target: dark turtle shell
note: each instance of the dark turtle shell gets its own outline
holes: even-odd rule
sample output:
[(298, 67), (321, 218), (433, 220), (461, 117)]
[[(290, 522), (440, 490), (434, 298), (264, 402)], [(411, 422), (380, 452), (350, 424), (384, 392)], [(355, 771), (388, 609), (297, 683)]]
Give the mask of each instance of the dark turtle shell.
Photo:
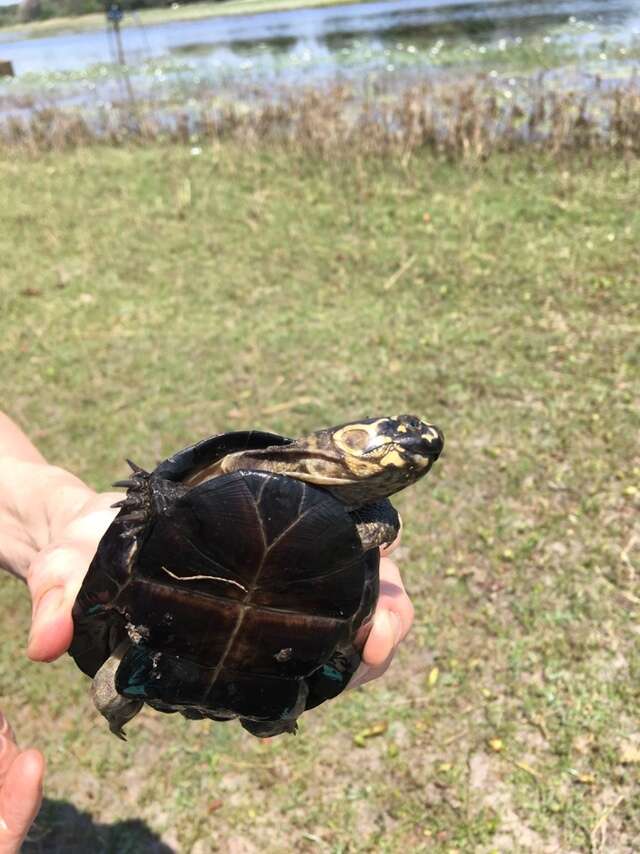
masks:
[(200, 442), (163, 461), (150, 475), (140, 475), (145, 494), (143, 519), (124, 506), (102, 539), (73, 608), (75, 636), (69, 651), (82, 671), (92, 677), (127, 636), (132, 642), (116, 673), (116, 690), (125, 697), (143, 700), (160, 711), (180, 711), (188, 717), (240, 718), (246, 729), (260, 736), (294, 729), (298, 714), (341, 692), (358, 665), (378, 592), (379, 550), (364, 551), (354, 522), (344, 505), (325, 490), (280, 474), (241, 470), (186, 488), (180, 482), (229, 453), (291, 442), (282, 436), (252, 431), (223, 434)]

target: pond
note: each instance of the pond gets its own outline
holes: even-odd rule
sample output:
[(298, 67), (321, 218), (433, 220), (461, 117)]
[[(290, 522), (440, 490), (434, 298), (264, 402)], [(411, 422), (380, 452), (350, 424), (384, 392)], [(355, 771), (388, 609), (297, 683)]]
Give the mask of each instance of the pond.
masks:
[[(581, 80), (586, 70), (598, 76), (629, 76), (635, 70), (640, 52), (640, 4), (635, 0), (488, 0), (464, 0), (394, 0), (245, 15), (224, 16), (147, 26), (132, 12), (128, 25), (121, 29), (130, 86), (140, 98), (163, 100), (197, 96), (204, 88), (258, 85), (262, 87), (317, 85), (338, 80), (366, 82), (383, 77), (385, 81), (456, 73), (469, 70), (528, 71), (535, 69), (565, 69), (570, 78), (579, 63)], [(106, 25), (103, 30), (61, 33), (43, 38), (21, 38), (19, 32), (0, 33), (0, 58), (12, 61), (17, 77), (0, 81), (0, 112), (31, 109), (35, 102), (68, 105), (113, 101), (125, 96), (113, 33)]]

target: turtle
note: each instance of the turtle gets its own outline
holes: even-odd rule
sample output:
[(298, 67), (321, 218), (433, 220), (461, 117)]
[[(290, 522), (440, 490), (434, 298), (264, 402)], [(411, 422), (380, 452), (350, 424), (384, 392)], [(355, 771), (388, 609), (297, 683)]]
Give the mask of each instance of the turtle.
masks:
[(300, 714), (341, 693), (358, 667), (378, 596), (380, 547), (395, 540), (401, 523), (388, 497), (425, 476), (443, 449), (444, 437), (439, 428), (412, 415), (366, 418), (319, 430), (297, 439), (255, 429), (213, 435), (168, 457), (149, 472), (128, 460), (132, 473), (114, 486), (127, 488), (126, 497), (115, 504), (119, 512), (100, 542), (73, 607), (74, 634), (69, 652), (82, 672), (91, 677), (93, 701), (115, 735), (125, 739), (123, 727), (146, 704), (160, 712), (179, 712), (189, 719), (235, 720), (254, 736), (267, 737), (295, 731)]

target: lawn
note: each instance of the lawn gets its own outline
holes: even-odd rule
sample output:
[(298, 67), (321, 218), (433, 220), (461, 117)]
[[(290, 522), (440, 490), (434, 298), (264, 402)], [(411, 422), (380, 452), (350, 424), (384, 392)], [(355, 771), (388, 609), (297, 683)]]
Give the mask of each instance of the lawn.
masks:
[(403, 159), (307, 158), (267, 146), (252, 150), (227, 143), (201, 147), (93, 148), (47, 155), (0, 154), (0, 258), (0, 335), (1, 405), (27, 429), (50, 459), (102, 488), (126, 473), (126, 455), (144, 466), (209, 433), (255, 425), (290, 435), (362, 415), (413, 411), (443, 427), (446, 451), (427, 480), (396, 500), (406, 525), (400, 563), (416, 607), (415, 627), (386, 677), (305, 715), (298, 735), (260, 743), (234, 724), (196, 723), (147, 711), (129, 725), (126, 745), (111, 736), (93, 709), (86, 680), (68, 658), (51, 665), (33, 665), (23, 657), (30, 607), (19, 583), (1, 578), (0, 702), (24, 742), (42, 747), (48, 759), (47, 800), (27, 851), (273, 854), (297, 852), (632, 852), (640, 845), (640, 757), (638, 611), (640, 472), (640, 163), (633, 159), (497, 155), (484, 164), (446, 162), (426, 153)]

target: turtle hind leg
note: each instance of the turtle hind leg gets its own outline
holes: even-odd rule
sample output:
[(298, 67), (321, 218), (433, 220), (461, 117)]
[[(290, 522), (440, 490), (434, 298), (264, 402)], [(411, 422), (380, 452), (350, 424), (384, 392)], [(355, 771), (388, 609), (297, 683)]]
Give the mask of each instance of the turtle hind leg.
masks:
[(98, 710), (108, 721), (111, 732), (123, 740), (127, 740), (122, 727), (139, 712), (143, 705), (143, 701), (126, 698), (117, 692), (115, 685), (116, 672), (124, 655), (131, 645), (128, 639), (121, 642), (112, 654), (97, 672), (94, 678), (91, 691), (94, 704)]
[(240, 723), (244, 729), (253, 735), (259, 738), (267, 738), (279, 735), (286, 732), (294, 734), (298, 731), (297, 721), (291, 719), (271, 721), (256, 721), (244, 718), (240, 718)]
[(264, 721), (258, 721), (243, 717), (239, 718), (242, 727), (251, 734), (259, 738), (269, 738), (287, 732), (296, 735), (298, 728), (297, 719), (305, 709), (308, 695), (308, 686), (305, 680), (301, 678), (298, 683), (297, 697), (294, 705), (285, 710), (281, 717)]

